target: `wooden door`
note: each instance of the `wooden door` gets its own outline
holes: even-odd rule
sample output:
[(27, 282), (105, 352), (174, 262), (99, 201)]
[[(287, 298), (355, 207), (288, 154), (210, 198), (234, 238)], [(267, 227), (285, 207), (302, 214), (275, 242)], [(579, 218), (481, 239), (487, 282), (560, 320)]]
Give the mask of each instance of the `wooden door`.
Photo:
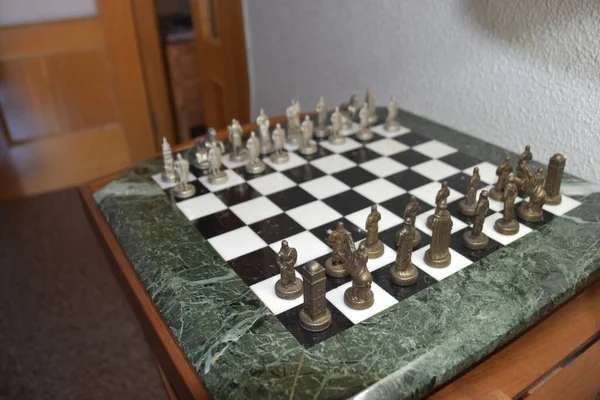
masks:
[(250, 121), (249, 98), (249, 89), (243, 16), (241, 0), (191, 0), (192, 8), (192, 18), (196, 35), (196, 44), (198, 53), (199, 69), (202, 85), (202, 93), (207, 125), (218, 129), (225, 127), (234, 117), (243, 123)]
[(132, 13), (131, 0), (97, 0), (98, 15), (94, 17), (0, 28), (0, 198), (38, 193), (81, 183), (116, 171), (157, 152), (157, 142), (154, 136)]

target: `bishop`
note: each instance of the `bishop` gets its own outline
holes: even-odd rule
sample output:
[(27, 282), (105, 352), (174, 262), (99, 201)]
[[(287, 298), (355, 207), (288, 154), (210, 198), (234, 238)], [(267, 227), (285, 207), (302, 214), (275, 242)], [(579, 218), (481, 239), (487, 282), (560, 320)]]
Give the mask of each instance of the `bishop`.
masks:
[[(435, 200), (436, 205), (443, 201), (447, 203), (447, 198), (449, 197), (450, 193), (449, 186), (448, 188), (448, 183), (445, 181), (443, 181), (440, 190), (437, 192)], [(426, 222), (426, 226), (430, 229), (432, 229), (432, 222), (434, 218), (433, 214), (427, 218)]]
[(442, 268), (448, 266), (451, 261), (451, 255), (449, 248), (451, 237), (451, 232), (453, 223), (449, 212), (447, 209), (446, 199), (442, 199), (437, 205), (435, 211), (431, 229), (432, 231), (431, 246), (426, 252), (424, 258), (425, 263), (430, 266), (436, 268)]
[(295, 248), (291, 248), (286, 240), (282, 240), (281, 248), (277, 256), (277, 262), (280, 268), (280, 278), (275, 285), (275, 291), (277, 296), (283, 299), (289, 300), (297, 298), (301, 296), (303, 292), (302, 280), (296, 276), (295, 266), (297, 259), (297, 252)]
[(476, 196), (480, 179), (479, 168), (475, 167), (468, 186), (467, 191), (466, 197), (460, 200), (459, 205), (459, 212), (464, 215), (469, 216), (473, 216), (475, 213), (476, 203)]

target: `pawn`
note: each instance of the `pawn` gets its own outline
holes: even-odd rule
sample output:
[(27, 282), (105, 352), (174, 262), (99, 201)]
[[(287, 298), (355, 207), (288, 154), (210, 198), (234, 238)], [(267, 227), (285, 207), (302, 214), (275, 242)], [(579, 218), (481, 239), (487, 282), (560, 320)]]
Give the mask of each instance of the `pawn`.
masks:
[(260, 152), (260, 140), (256, 136), (255, 132), (251, 132), (250, 138), (248, 140), (246, 145), (248, 153), (248, 162), (245, 166), (246, 171), (251, 174), (259, 174), (265, 171), (266, 168), (264, 163), (260, 160), (259, 156)]
[(189, 170), (189, 163), (187, 160), (183, 159), (181, 154), (177, 154), (177, 157), (174, 163), (175, 180), (176, 184), (173, 190), (174, 195), (179, 198), (188, 198), (192, 196), (196, 193), (196, 188), (188, 182)]
[(295, 248), (291, 248), (286, 240), (283, 240), (280, 251), (277, 255), (277, 262), (280, 268), (280, 278), (275, 285), (275, 291), (277, 296), (283, 299), (289, 300), (297, 298), (301, 296), (303, 292), (302, 280), (296, 276), (295, 266), (297, 259), (297, 252)]
[(356, 134), (356, 138), (362, 141), (368, 141), (372, 139), (374, 135), (370, 129), (369, 118), (369, 110), (366, 103), (365, 103), (360, 110), (359, 114), (360, 126), (360, 131)]
[(345, 137), (341, 136), (342, 124), (342, 115), (340, 111), (339, 107), (336, 107), (330, 118), (331, 120), (331, 132), (328, 139), (330, 143), (335, 144), (343, 144), (345, 141)]
[(301, 125), (301, 143), (300, 147), (299, 152), (304, 155), (312, 155), (316, 153), (318, 149), (316, 143), (312, 140), (313, 136), (314, 124), (311, 119), (307, 114), (304, 120)]
[(403, 229), (397, 233), (396, 239), (397, 251), (396, 261), (390, 271), (392, 281), (397, 285), (402, 286), (408, 286), (416, 283), (418, 276), (418, 271), (411, 261), (415, 231), (413, 219), (409, 218), (405, 220)]
[(480, 194), (475, 211), (474, 223), (473, 224), (472, 229), (466, 231), (463, 235), (463, 242), (466, 247), (472, 250), (481, 250), (488, 246), (489, 240), (486, 234), (482, 232), (483, 226), (489, 207), (488, 192), (484, 189)]
[(288, 152), (284, 150), (285, 132), (278, 122), (272, 134), (273, 146), (273, 152), (270, 157), (271, 161), (276, 164), (286, 163), (289, 159)]

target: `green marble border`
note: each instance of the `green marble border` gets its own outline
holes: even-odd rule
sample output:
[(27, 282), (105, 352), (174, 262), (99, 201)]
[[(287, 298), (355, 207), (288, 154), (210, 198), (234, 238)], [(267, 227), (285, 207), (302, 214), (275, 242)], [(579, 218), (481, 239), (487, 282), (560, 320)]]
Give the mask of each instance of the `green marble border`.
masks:
[[(303, 348), (238, 277), (149, 177), (161, 169), (161, 159), (153, 159), (140, 164), (95, 194), (96, 201), (122, 247), (186, 355), (215, 398), (336, 398), (387, 399), (417, 398), (450, 379), (514, 337), (569, 298), (589, 280), (600, 264), (600, 190), (597, 186), (567, 175), (563, 182), (563, 193), (582, 201), (582, 205), (565, 216), (556, 218), (536, 232), (403, 301), (373, 318), (309, 349)], [(497, 163), (506, 152), (500, 148), (411, 114), (399, 112), (402, 123), (420, 134), (451, 144), (465, 153)]]

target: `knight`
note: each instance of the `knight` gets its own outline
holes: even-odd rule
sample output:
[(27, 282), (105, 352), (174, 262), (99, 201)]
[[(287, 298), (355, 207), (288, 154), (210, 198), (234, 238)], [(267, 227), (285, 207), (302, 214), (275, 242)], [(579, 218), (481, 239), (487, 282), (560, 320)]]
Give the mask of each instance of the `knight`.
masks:
[(367, 263), (368, 259), (367, 254), (367, 250), (363, 241), (357, 250), (353, 253), (349, 263), (348, 269), (352, 277), (352, 285), (344, 293), (344, 301), (347, 306), (353, 309), (358, 310), (366, 309), (372, 306), (374, 302), (374, 295), (371, 286), (373, 278), (367, 267)]

